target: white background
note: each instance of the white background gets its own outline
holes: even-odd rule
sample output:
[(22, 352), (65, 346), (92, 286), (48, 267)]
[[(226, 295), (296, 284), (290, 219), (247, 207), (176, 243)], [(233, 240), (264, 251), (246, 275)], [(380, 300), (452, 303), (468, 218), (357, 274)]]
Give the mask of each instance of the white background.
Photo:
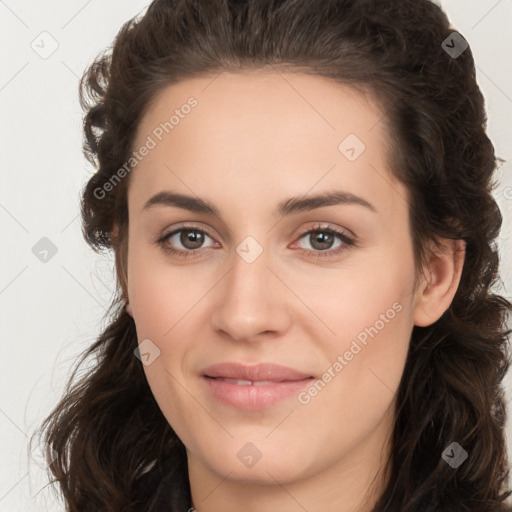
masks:
[[(114, 281), (113, 259), (111, 255), (98, 256), (87, 247), (80, 232), (79, 205), (80, 191), (92, 171), (83, 158), (81, 150), (81, 113), (78, 102), (78, 79), (100, 50), (108, 46), (123, 23), (146, 7), (148, 0), (99, 1), (95, 0), (42, 1), (0, 0), (0, 126), (2, 186), (0, 190), (1, 253), (0, 280), (1, 353), (0, 364), (0, 512), (61, 511), (65, 509), (47, 489), (39, 492), (45, 484), (44, 473), (35, 463), (29, 463), (27, 445), (29, 435), (62, 395), (65, 381), (78, 355), (93, 342), (105, 323), (103, 316), (112, 296)], [(477, 80), (485, 96), (489, 120), (488, 132), (499, 156), (508, 161), (501, 166), (495, 195), (504, 214), (504, 225), (500, 239), (503, 284), (499, 291), (510, 299), (512, 291), (512, 187), (512, 126), (512, 0), (444, 0), (440, 2), (453, 24), (469, 42), (477, 65)], [(56, 255), (44, 264), (32, 252), (32, 247), (43, 237), (48, 237), (58, 249)], [(510, 372), (506, 381), (508, 405), (512, 409), (512, 376)], [(59, 44), (53, 54), (44, 59), (30, 46), (38, 44), (42, 53)], [(512, 417), (508, 424), (508, 452), (512, 455)]]

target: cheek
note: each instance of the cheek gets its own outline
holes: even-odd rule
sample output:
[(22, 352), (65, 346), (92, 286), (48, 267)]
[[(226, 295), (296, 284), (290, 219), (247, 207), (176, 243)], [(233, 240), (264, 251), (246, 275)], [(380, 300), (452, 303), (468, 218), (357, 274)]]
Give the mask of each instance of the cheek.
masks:
[(327, 337), (323, 336), (324, 349), (331, 364), (335, 363), (342, 356), (342, 370), (338, 364), (339, 374), (343, 373), (345, 379), (356, 382), (368, 391), (374, 386), (383, 384), (394, 391), (399, 384), (408, 350), (413, 325), (414, 305), (412, 291), (415, 273), (413, 258), (408, 254), (399, 260), (397, 252), (393, 248), (372, 263), (342, 274), (335, 286), (327, 287), (316, 291), (317, 303), (316, 310), (322, 312), (322, 318), (335, 334)]
[[(318, 415), (320, 423), (328, 422), (329, 427), (323, 427), (333, 431), (331, 447), (333, 451), (345, 449), (345, 443), (355, 444), (373, 431), (391, 408), (403, 374), (412, 328), (412, 307), (407, 289), (390, 276), (377, 286), (373, 295), (367, 294), (371, 287), (360, 290), (358, 295), (354, 289), (350, 300), (343, 299), (343, 308), (329, 318), (338, 335), (330, 342), (324, 342), (323, 349), (328, 361), (319, 380), (300, 397), (307, 410)], [(311, 422), (310, 429), (312, 437), (316, 428), (320, 428), (316, 422)], [(335, 432), (344, 434), (337, 438)], [(324, 449), (319, 445), (318, 450)]]
[(412, 324), (412, 291), (414, 276), (414, 268), (411, 262), (398, 263), (390, 258), (383, 258), (378, 261), (367, 261), (360, 265), (334, 273), (331, 279), (313, 280), (296, 284), (295, 288), (314, 313), (329, 327), (332, 335), (323, 339), (330, 339), (335, 346), (341, 340), (351, 340), (358, 337), (362, 342), (374, 334), (401, 330), (400, 326), (405, 325), (406, 332)]
[(197, 272), (192, 273), (183, 267), (166, 264), (165, 256), (151, 254), (135, 247), (130, 249), (128, 260), (128, 292), (137, 326), (137, 331), (146, 337), (153, 337), (163, 340), (182, 319), (192, 312), (193, 306), (198, 303), (205, 292), (204, 279), (198, 277)]

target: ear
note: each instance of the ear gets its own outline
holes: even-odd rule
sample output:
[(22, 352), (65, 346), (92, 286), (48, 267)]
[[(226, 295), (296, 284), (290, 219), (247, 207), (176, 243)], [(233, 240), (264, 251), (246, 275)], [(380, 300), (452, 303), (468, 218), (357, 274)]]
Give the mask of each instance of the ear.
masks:
[(450, 306), (459, 285), (465, 258), (466, 243), (462, 240), (441, 239), (441, 242), (445, 249), (432, 246), (428, 264), (423, 272), (423, 278), (416, 292), (414, 315), (414, 324), (421, 327), (429, 326), (439, 319)]
[(110, 231), (110, 238), (114, 240), (115, 241), (117, 241), (117, 237), (119, 236), (119, 225), (114, 221), (112, 225), (112, 227)]

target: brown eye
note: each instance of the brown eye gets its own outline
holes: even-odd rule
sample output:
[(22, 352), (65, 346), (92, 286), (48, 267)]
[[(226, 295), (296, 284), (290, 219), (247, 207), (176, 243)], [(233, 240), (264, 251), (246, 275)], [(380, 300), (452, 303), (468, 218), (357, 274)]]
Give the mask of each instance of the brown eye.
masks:
[(314, 249), (319, 250), (326, 250), (331, 248), (335, 240), (335, 236), (331, 233), (324, 231), (314, 231), (309, 233), (309, 240), (310, 244)]
[(191, 250), (200, 248), (204, 242), (204, 237), (205, 239), (204, 233), (198, 230), (192, 229), (185, 229), (181, 230), (180, 241), (184, 247)]
[[(330, 227), (318, 226), (307, 231), (300, 236), (298, 243), (293, 245), (305, 252), (306, 256), (316, 258), (325, 258), (337, 256), (351, 247), (356, 246), (356, 239), (346, 233)], [(299, 243), (303, 240), (306, 240), (310, 247), (304, 247)], [(335, 246), (337, 238), (340, 242)]]
[[(173, 231), (161, 237), (157, 242), (163, 250), (171, 254), (185, 257), (194, 255), (194, 253), (200, 253), (199, 249), (211, 247), (218, 245), (204, 230), (197, 227), (191, 227), (187, 226)], [(204, 246), (206, 238), (211, 239), (213, 243), (209, 246)]]

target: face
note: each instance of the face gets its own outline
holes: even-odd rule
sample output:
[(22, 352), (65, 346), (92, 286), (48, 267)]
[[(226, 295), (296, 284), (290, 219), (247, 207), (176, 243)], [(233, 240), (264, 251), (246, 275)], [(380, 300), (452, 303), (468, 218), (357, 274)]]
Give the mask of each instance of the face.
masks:
[(369, 461), (375, 465), (392, 431), (394, 397), (402, 375), (414, 321), (416, 298), (413, 289), (415, 270), (405, 187), (393, 177), (387, 165), (386, 140), (380, 107), (354, 90), (312, 75), (258, 71), (187, 80), (164, 89), (150, 106), (139, 126), (134, 148), (148, 147), (146, 154), (131, 172), (128, 193), (129, 215), (127, 289), (139, 341), (147, 355), (144, 370), (153, 393), (166, 419), (187, 447), (190, 474), (242, 483), (289, 483), (317, 476), (353, 471)]

